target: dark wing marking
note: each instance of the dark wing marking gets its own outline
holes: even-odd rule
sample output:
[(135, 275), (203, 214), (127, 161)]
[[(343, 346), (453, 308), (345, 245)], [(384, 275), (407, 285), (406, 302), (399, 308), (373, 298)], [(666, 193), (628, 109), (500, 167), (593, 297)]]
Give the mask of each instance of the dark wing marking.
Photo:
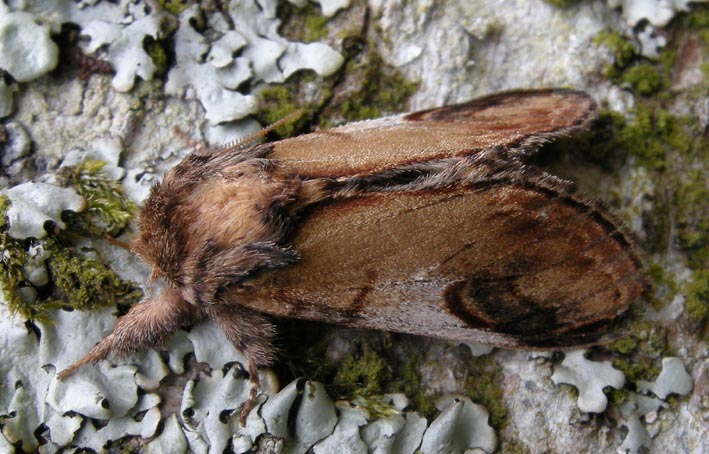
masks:
[(249, 308), (278, 315), (313, 319), (356, 326), (459, 340), (479, 341), (504, 346), (561, 347), (592, 343), (604, 334), (609, 324), (647, 290), (646, 275), (631, 243), (606, 211), (568, 193), (561, 193), (542, 179), (535, 181), (513, 178), (440, 189), (429, 189), (371, 194), (327, 204), (310, 211), (294, 234), (293, 246), (302, 259), (296, 264), (244, 282), (232, 297)]

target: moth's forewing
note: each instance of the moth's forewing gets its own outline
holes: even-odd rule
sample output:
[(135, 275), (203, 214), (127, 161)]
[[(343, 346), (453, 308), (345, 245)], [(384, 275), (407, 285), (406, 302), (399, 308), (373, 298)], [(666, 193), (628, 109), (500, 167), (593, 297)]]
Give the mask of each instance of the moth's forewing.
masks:
[(270, 157), (295, 170), (304, 178), (332, 177), (372, 174), (420, 162), (447, 157), (469, 155), (492, 147), (521, 151), (529, 151), (542, 141), (584, 129), (596, 114), (596, 103), (584, 92), (559, 89), (542, 89), (538, 90), (504, 92), (456, 105), (350, 124), (324, 131), (275, 142)]
[(510, 180), (440, 189), (371, 194), (321, 205), (306, 214), (294, 233), (292, 245), (302, 258), (298, 264), (267, 273), (243, 284), (232, 297), (242, 305), (273, 314), (457, 340), (478, 341), (502, 346), (561, 347), (592, 343), (605, 333), (609, 324), (646, 290), (645, 273), (627, 238), (605, 211), (538, 181), (521, 183)]

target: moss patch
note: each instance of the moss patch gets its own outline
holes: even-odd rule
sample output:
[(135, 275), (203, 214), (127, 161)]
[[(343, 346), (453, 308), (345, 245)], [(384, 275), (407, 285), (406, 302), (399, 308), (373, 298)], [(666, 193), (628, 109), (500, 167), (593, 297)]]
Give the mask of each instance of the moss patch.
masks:
[(617, 406), (621, 404), (629, 395), (629, 391), (634, 391), (633, 384), (639, 380), (653, 381), (661, 371), (661, 358), (673, 354), (668, 349), (667, 332), (664, 327), (646, 322), (637, 322), (632, 328), (627, 336), (610, 344), (606, 348), (615, 354), (612, 363), (613, 367), (623, 372), (627, 380), (625, 388), (618, 390), (612, 390), (609, 394), (612, 403)]
[(70, 224), (72, 229), (97, 236), (108, 235), (115, 235), (125, 228), (136, 212), (136, 206), (123, 192), (120, 183), (110, 178), (103, 170), (107, 163), (95, 160), (87, 160), (75, 166), (64, 168), (62, 172), (66, 186), (71, 186), (82, 196), (87, 200), (87, 209), (75, 215), (71, 215)]
[(174, 15), (178, 15), (193, 3), (189, 0), (158, 0), (158, 3), (167, 11)]
[(385, 359), (366, 345), (364, 351), (361, 355), (347, 357), (339, 364), (334, 378), (331, 385), (336, 388), (341, 395), (362, 396), (367, 396), (384, 393), (384, 386), (392, 378), (392, 373)]
[(349, 93), (348, 97), (339, 104), (338, 111), (340, 117), (346, 121), (357, 121), (380, 117), (385, 113), (394, 113), (406, 110), (406, 102), (411, 95), (416, 92), (419, 84), (415, 82), (407, 81), (397, 69), (385, 63), (379, 55), (373, 52), (369, 52), (348, 61), (345, 71), (347, 76), (360, 82), (358, 90)]
[(134, 285), (121, 280), (116, 273), (102, 263), (93, 259), (77, 256), (67, 249), (58, 249), (52, 253), (47, 262), (51, 274), (54, 287), (54, 292), (59, 298), (59, 302), (68, 302), (74, 309), (85, 310), (114, 305), (125, 308), (129, 307), (137, 302), (142, 296), (142, 291)]
[(580, 3), (581, 0), (544, 0), (546, 4), (547, 3), (553, 6), (560, 8), (567, 8), (575, 5), (579, 3)]
[(392, 381), (390, 388), (392, 392), (401, 393), (407, 396), (411, 403), (411, 407), (426, 417), (430, 417), (435, 413), (436, 409), (434, 400), (432, 396), (426, 393), (421, 382), (421, 377), (419, 373), (420, 359), (414, 356), (409, 358), (399, 376)]
[(604, 70), (605, 77), (615, 78), (621, 73), (623, 69), (627, 68), (637, 56), (637, 48), (632, 42), (615, 31), (606, 31), (598, 34), (593, 41), (598, 44), (607, 46), (613, 55), (614, 61), (613, 65)]
[(465, 383), (465, 394), (470, 397), (473, 402), (480, 404), (486, 407), (490, 413), (490, 424), (494, 429), (498, 430), (503, 428), (507, 421), (507, 416), (508, 412), (505, 404), (502, 386), (504, 382), (504, 375), (500, 367), (491, 356), (485, 356), (474, 359), (475, 364), (470, 367), (469, 372), (470, 374)]
[(633, 88), (638, 94), (645, 96), (651, 95), (664, 88), (665, 82), (654, 65), (648, 64), (639, 64), (631, 67), (622, 75), (622, 80)]
[(706, 321), (709, 316), (709, 269), (702, 269), (693, 271), (689, 283), (685, 286), (686, 300), (686, 311), (691, 320), (699, 323)]
[[(16, 313), (28, 320), (49, 320), (49, 314), (51, 310), (66, 306), (76, 309), (88, 309), (116, 304), (120, 307), (127, 307), (137, 302), (142, 296), (141, 290), (133, 283), (122, 281), (115, 272), (101, 262), (78, 253), (73, 246), (76, 239), (81, 236), (99, 236), (110, 235), (122, 230), (133, 216), (136, 207), (122, 192), (120, 184), (110, 178), (102, 172), (105, 163), (97, 161), (87, 161), (75, 167), (64, 169), (62, 173), (66, 183), (87, 199), (88, 208), (81, 213), (66, 212), (63, 217), (69, 228), (56, 236), (41, 240), (15, 240), (7, 234), (7, 221), (6, 214), (10, 204), (6, 197), (0, 198), (0, 278), (5, 299), (11, 312)], [(49, 283), (35, 288), (24, 273), (27, 267), (41, 270), (46, 268), (50, 278)], [(30, 257), (30, 249), (43, 251), (39, 258)]]
[(308, 43), (318, 41), (322, 41), (329, 35), (329, 23), (332, 18), (324, 16), (319, 6), (309, 2), (304, 4), (302, 7), (288, 3), (281, 4), (278, 9), (278, 16), (282, 22), (279, 33), (290, 41), (295, 41)]
[(312, 116), (309, 112), (308, 106), (302, 106), (297, 103), (296, 96), (290, 89), (288, 85), (274, 85), (264, 88), (259, 94), (262, 108), (258, 116), (259, 121), (265, 125), (271, 125), (293, 113), (301, 109), (305, 109), (305, 114), (299, 118), (293, 121), (282, 125), (275, 129), (275, 133), (281, 138), (294, 137), (297, 131), (303, 130), (307, 123), (312, 120)]
[(28, 256), (25, 244), (10, 237), (7, 232), (8, 227), (7, 216), (7, 211), (10, 206), (10, 200), (4, 194), (0, 198), (0, 278), (2, 285), (3, 297), (9, 308), (12, 313), (16, 313), (26, 319), (33, 319), (32, 305), (24, 300), (20, 295), (20, 288), (27, 286), (23, 272), (23, 267), (28, 263)]

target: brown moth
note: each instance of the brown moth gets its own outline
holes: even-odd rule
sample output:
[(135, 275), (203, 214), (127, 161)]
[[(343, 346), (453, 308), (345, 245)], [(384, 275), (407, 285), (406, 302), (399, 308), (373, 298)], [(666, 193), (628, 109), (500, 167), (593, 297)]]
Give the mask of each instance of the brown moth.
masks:
[(175, 166), (151, 192), (138, 219), (140, 231), (131, 248), (153, 268), (153, 276), (167, 282), (166, 291), (134, 307), (119, 320), (112, 333), (60, 376), (64, 377), (81, 365), (113, 355), (120, 357), (160, 343), (180, 326), (205, 317), (215, 321), (233, 344), (247, 355), (251, 379), (257, 379), (256, 367), (270, 365), (276, 357), (272, 316), (297, 318), (515, 348), (560, 348), (592, 344), (602, 339), (610, 324), (648, 289), (646, 275), (632, 242), (606, 208), (575, 194), (572, 184), (526, 164), (521, 160), (546, 141), (587, 129), (597, 114), (597, 104), (584, 92), (559, 89), (503, 92), (461, 104), (356, 123), (272, 143), (233, 146), (194, 153)]

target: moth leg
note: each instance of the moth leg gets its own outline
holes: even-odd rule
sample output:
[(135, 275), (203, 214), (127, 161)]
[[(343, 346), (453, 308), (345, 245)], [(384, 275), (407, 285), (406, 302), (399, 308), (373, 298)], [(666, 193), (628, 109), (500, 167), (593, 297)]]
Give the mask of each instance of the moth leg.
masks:
[(254, 407), (258, 392), (259, 383), (258, 366), (269, 366), (276, 359), (277, 351), (273, 344), (273, 339), (276, 334), (276, 328), (265, 316), (246, 308), (221, 301), (205, 310), (207, 315), (219, 325), (230, 342), (239, 350), (243, 352), (248, 361), (247, 368), (249, 375), (251, 386), (249, 398), (242, 409), (240, 416), (240, 422), (243, 426), (249, 413)]
[(185, 265), (188, 284), (182, 291), (187, 299), (204, 308), (214, 305), (219, 291), (230, 286), (237, 284), (253, 274), (279, 268), (297, 262), (298, 256), (295, 251), (283, 248), (272, 242), (265, 242), (251, 243), (225, 248), (220, 248), (216, 241), (208, 241), (202, 246), (201, 250), (194, 254)]
[(167, 289), (160, 294), (131, 308), (128, 313), (119, 319), (112, 333), (96, 345), (83, 357), (57, 375), (61, 381), (84, 365), (90, 363), (96, 363), (112, 355), (117, 358), (122, 358), (146, 348), (160, 345), (166, 337), (186, 322), (190, 322), (199, 319), (202, 315), (197, 307), (186, 302), (175, 289)]
[(248, 360), (248, 371), (250, 379), (251, 389), (250, 387), (249, 399), (245, 402), (240, 414), (239, 421), (241, 426), (245, 427), (248, 415), (254, 407), (258, 393), (258, 390), (260, 386), (260, 381), (258, 373), (258, 366), (250, 357)]

